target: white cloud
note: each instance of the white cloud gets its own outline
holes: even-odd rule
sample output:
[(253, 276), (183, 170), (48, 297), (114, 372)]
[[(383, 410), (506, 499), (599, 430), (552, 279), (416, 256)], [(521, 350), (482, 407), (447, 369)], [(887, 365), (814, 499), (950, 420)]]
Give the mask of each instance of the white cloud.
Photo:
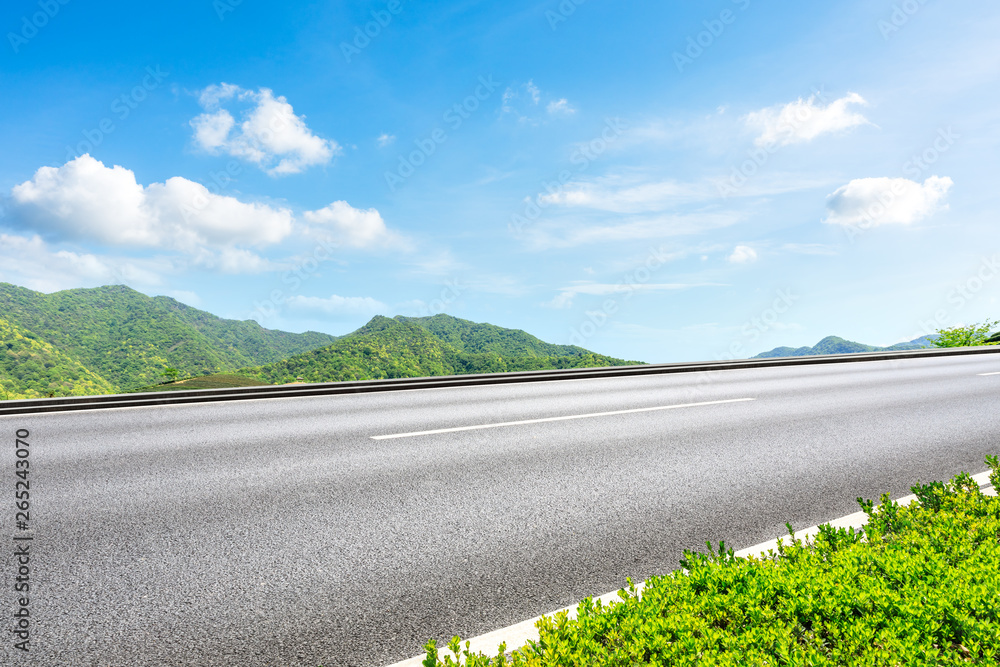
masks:
[(161, 273), (173, 271), (174, 267), (167, 261), (160, 259), (135, 260), (101, 256), (64, 250), (53, 250), (38, 234), (29, 237), (0, 233), (0, 281), (14, 283), (34, 290), (48, 293), (66, 289), (120, 283), (141, 286), (146, 289), (157, 288), (162, 284)]
[(328, 298), (310, 297), (297, 295), (288, 299), (288, 304), (290, 308), (297, 310), (315, 311), (334, 316), (372, 316), (376, 314), (388, 314), (389, 310), (388, 306), (379, 301), (369, 297), (347, 297), (332, 295)]
[(566, 98), (562, 98), (551, 102), (546, 106), (547, 112), (551, 115), (571, 115), (576, 113), (576, 109), (569, 104)]
[(718, 283), (662, 283), (654, 284), (620, 283), (616, 284), (580, 282), (571, 286), (560, 288), (559, 293), (552, 301), (546, 302), (541, 305), (553, 308), (567, 308), (571, 307), (576, 296), (581, 295), (601, 296), (618, 295), (627, 295), (636, 292), (651, 292), (676, 291), (702, 287), (717, 287), (726, 285)]
[[(342, 149), (336, 141), (319, 138), (305, 125), (304, 118), (295, 114), (293, 108), (283, 96), (275, 97), (271, 89), (261, 88), (255, 92), (224, 83), (207, 87), (200, 93), (199, 102), (207, 111), (190, 121), (196, 145), (209, 152), (224, 152), (255, 164), (272, 176), (298, 173), (309, 167), (329, 163)], [(229, 110), (220, 107), (221, 102), (237, 101), (251, 104), (244, 112), (242, 122), (238, 125)]]
[(582, 225), (577, 221), (532, 226), (524, 232), (524, 237), (531, 250), (546, 250), (554, 248), (565, 248), (588, 244), (616, 242), (641, 239), (649, 239), (702, 233), (732, 225), (742, 221), (742, 214), (735, 212), (707, 212), (687, 215), (664, 215), (652, 217), (639, 217), (626, 222), (611, 221), (606, 224)]
[(214, 151), (224, 145), (235, 123), (234, 117), (227, 111), (223, 109), (211, 114), (207, 113), (198, 116), (190, 122), (195, 131), (195, 142), (204, 149), (210, 151)]
[(379, 148), (383, 148), (388, 146), (395, 142), (397, 136), (393, 135), (389, 135), (388, 133), (382, 133), (376, 140)]
[(60, 167), (43, 167), (37, 170), (33, 178), (11, 188), (10, 213), (15, 220), (35, 231), (60, 239), (100, 241), (111, 245), (168, 248), (190, 252), (209, 246), (228, 246), (234, 244), (267, 245), (279, 242), (292, 232), (293, 217), (291, 211), (256, 203), (244, 203), (232, 197), (212, 193), (205, 186), (180, 177), (174, 177), (145, 187), (137, 183), (133, 172), (121, 166), (108, 167), (86, 153)]
[(515, 115), (519, 122), (538, 126), (541, 120), (539, 108), (544, 97), (550, 101), (545, 105), (545, 110), (549, 116), (570, 116), (576, 113), (576, 110), (566, 98), (553, 99), (546, 94), (531, 80), (526, 83), (507, 87), (502, 96), (501, 113)]
[(224, 248), (215, 253), (204, 249), (193, 258), (194, 265), (228, 274), (257, 274), (278, 269), (279, 265), (248, 250), (240, 248)]
[(727, 261), (731, 263), (741, 264), (753, 262), (758, 259), (758, 252), (750, 246), (740, 245), (735, 247), (734, 251), (728, 256)]
[(322, 209), (304, 212), (303, 217), (306, 221), (323, 229), (331, 229), (336, 232), (336, 240), (349, 246), (360, 248), (380, 248), (398, 247), (405, 244), (397, 234), (388, 230), (380, 213), (374, 208), (365, 210), (354, 208), (344, 201), (336, 201)]
[(909, 225), (928, 217), (945, 206), (944, 201), (953, 184), (952, 178), (931, 176), (923, 184), (903, 178), (869, 178), (853, 180), (830, 195), (827, 201), (828, 218), (823, 222), (840, 225), (872, 227), (887, 224)]
[(676, 204), (717, 198), (716, 189), (707, 183), (694, 184), (677, 182), (672, 180), (645, 182), (638, 182), (618, 177), (607, 177), (592, 181), (572, 183), (561, 189), (539, 196), (539, 202), (544, 204), (586, 208), (619, 213), (658, 211)]
[(786, 243), (779, 247), (782, 250), (793, 253), (811, 255), (838, 255), (837, 250), (833, 247), (822, 244), (808, 243)]
[(541, 96), (541, 92), (539, 88), (534, 84), (532, 80), (529, 80), (527, 84), (524, 85), (525, 90), (529, 95), (534, 105), (538, 105), (540, 101)]
[(761, 131), (754, 143), (758, 146), (783, 146), (796, 143), (807, 142), (823, 134), (849, 129), (869, 122), (862, 114), (849, 110), (850, 105), (867, 105), (866, 101), (855, 92), (832, 102), (826, 106), (816, 105), (817, 95), (810, 96), (807, 100), (800, 98), (794, 102), (784, 105), (778, 105), (750, 113), (744, 119), (748, 127)]
[(233, 84), (223, 83), (218, 85), (213, 84), (208, 86), (202, 90), (199, 96), (199, 104), (206, 109), (217, 109), (221, 101), (230, 99), (242, 92), (242, 88)]

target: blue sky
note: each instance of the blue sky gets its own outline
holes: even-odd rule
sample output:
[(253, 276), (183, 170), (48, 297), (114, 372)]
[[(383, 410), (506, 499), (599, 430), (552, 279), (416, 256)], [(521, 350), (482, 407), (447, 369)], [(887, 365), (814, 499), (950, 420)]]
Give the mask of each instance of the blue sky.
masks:
[(998, 317), (1000, 234), (998, 228), (1000, 9), (987, 0), (810, 3), (745, 1), (612, 3), (599, 0), (263, 3), (252, 0), (178, 1), (168, 11), (136, 2), (8, 1), (0, 11), (0, 134), (0, 280), (43, 291), (123, 283), (149, 295), (166, 294), (225, 318), (259, 320), (266, 328), (346, 334), (376, 315), (441, 313), (526, 330), (550, 342), (574, 343), (605, 354), (650, 362), (747, 357), (779, 345), (811, 345), (827, 334), (885, 346), (949, 326)]

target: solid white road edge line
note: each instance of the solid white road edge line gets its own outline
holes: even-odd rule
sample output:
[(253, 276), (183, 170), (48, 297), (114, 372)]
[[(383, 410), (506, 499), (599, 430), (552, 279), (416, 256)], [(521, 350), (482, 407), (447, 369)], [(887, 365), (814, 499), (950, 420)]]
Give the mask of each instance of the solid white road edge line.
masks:
[(990, 372), (988, 373), (983, 373), (977, 374), (980, 376), (985, 376), (1000, 375), (1000, 372)]
[(723, 400), (634, 409), (544, 418), (478, 425), (448, 428), (406, 433), (371, 436), (373, 440), (379, 440), (412, 437), (427, 435), (467, 431), (511, 426), (570, 420), (665, 410), (751, 401), (755, 398), (740, 398)]
[[(542, 615), (520, 623), (467, 640), (463, 638), (462, 645), (464, 651), (466, 641), (470, 641), (470, 651), (484, 653), (490, 656), (495, 656), (500, 643), (505, 643), (508, 651), (516, 650), (526, 645), (529, 640), (537, 641), (539, 636), (535, 625)], [(828, 522), (833, 528), (862, 528), (867, 520), (867, 515), (863, 512), (856, 513)], [(777, 549), (778, 538), (735, 552), (736, 557), (762, 556)], [(986, 495), (997, 495), (996, 490), (990, 485), (989, 478), (989, 471), (972, 476)], [(422, 655), (393, 664), (387, 667), (420, 667), (425, 656)], [(819, 525), (795, 532), (795, 538), (800, 540), (813, 537), (819, 533)], [(621, 600), (617, 591), (612, 591), (599, 597), (603, 605)], [(567, 611), (569, 618), (575, 618), (577, 605), (572, 605), (543, 615), (550, 617), (561, 611)], [(916, 500), (916, 495), (910, 495), (895, 501), (901, 505), (907, 505)], [(451, 653), (439, 646), (439, 653), (442, 657)], [(645, 586), (645, 582), (636, 585), (636, 590), (640, 593)], [(789, 536), (785, 535), (781, 538), (785, 543), (789, 543)]]

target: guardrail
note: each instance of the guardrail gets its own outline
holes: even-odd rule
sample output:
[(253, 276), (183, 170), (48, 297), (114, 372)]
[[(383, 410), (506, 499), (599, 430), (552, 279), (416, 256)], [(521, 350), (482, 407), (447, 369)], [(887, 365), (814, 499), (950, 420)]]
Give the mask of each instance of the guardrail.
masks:
[(777, 367), (949, 356), (962, 356), (1000, 353), (1000, 346), (971, 347), (776, 358), (705, 362), (696, 362), (574, 369), (378, 380), (192, 390), (0, 401), (0, 416), (39, 413), (241, 400), (299, 397), (437, 388), (535, 382), (575, 379), (638, 376), (720, 370)]

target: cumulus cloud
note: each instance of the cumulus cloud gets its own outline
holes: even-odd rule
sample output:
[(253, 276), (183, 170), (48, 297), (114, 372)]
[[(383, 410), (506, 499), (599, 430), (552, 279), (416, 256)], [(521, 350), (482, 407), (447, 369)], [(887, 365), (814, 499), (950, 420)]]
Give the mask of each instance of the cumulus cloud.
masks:
[[(14, 186), (7, 197), (0, 197), (4, 228), (28, 231), (27, 235), (0, 234), (0, 279), (48, 292), (73, 286), (121, 283), (161, 290), (161, 275), (200, 269), (227, 274), (255, 274), (286, 269), (287, 261), (270, 259), (260, 253), (294, 238), (307, 239), (343, 248), (408, 250), (408, 241), (387, 227), (377, 209), (359, 210), (342, 201), (296, 216), (289, 208), (245, 201), (213, 192), (201, 184), (176, 176), (161, 183), (139, 184), (132, 171), (117, 165), (110, 167), (86, 154), (58, 167), (40, 167), (31, 179)], [(57, 250), (57, 243), (84, 243), (105, 246), (100, 255), (74, 249)], [(142, 259), (109, 255), (108, 250), (141, 255)], [(155, 259), (147, 257), (150, 249), (164, 251)]]
[(753, 143), (758, 146), (782, 146), (809, 141), (821, 135), (849, 129), (869, 122), (863, 115), (850, 109), (852, 105), (867, 105), (866, 101), (856, 93), (849, 94), (824, 106), (816, 103), (817, 95), (811, 96), (805, 100), (801, 98), (788, 104), (771, 107), (750, 113), (744, 119), (748, 126), (760, 132)]
[(827, 206), (828, 216), (824, 222), (837, 225), (872, 227), (887, 224), (909, 225), (924, 219), (946, 206), (944, 202), (953, 184), (952, 178), (931, 176), (923, 184), (903, 178), (874, 178), (856, 179), (838, 189), (828, 197)]
[(387, 314), (390, 310), (385, 304), (370, 297), (347, 297), (332, 295), (328, 298), (310, 297), (298, 295), (288, 299), (289, 307), (296, 310), (313, 311), (334, 316), (372, 316), (376, 314)]
[(139, 184), (131, 170), (116, 165), (110, 168), (86, 153), (60, 167), (41, 167), (31, 179), (12, 188), (9, 206), (12, 219), (43, 235), (63, 240), (89, 240), (121, 246), (170, 248), (189, 252), (208, 246), (226, 246), (235, 244), (266, 245), (278, 243), (292, 232), (293, 216), (289, 210), (256, 203), (245, 203), (234, 198), (213, 193), (201, 184), (179, 177), (146, 186)]
[(48, 293), (64, 289), (120, 283), (141, 286), (148, 289), (162, 286), (161, 274), (174, 269), (168, 261), (161, 259), (148, 259), (138, 260), (99, 256), (94, 254), (52, 249), (39, 235), (24, 236), (0, 233), (0, 281), (14, 283), (31, 289)]
[(382, 133), (376, 140), (379, 148), (383, 148), (388, 146), (395, 142), (397, 136), (386, 133)]
[(753, 262), (758, 259), (758, 252), (750, 246), (740, 245), (735, 247), (734, 251), (728, 256), (727, 261), (731, 263), (740, 264)]
[[(332, 158), (342, 150), (337, 142), (317, 137), (306, 125), (303, 116), (296, 115), (293, 108), (283, 96), (275, 97), (271, 89), (261, 88), (256, 91), (245, 90), (234, 85), (225, 83), (206, 87), (200, 94), (199, 102), (206, 111), (190, 121), (196, 145), (211, 153), (227, 153), (253, 163), (272, 176), (298, 173), (309, 167), (329, 163)], [(230, 111), (223, 104), (241, 103), (245, 108), (239, 126)]]
[(402, 240), (398, 235), (388, 229), (380, 213), (374, 208), (364, 210), (355, 208), (344, 201), (337, 201), (319, 210), (305, 212), (303, 216), (304, 220), (322, 229), (335, 231), (338, 242), (356, 248), (393, 247), (403, 245)]

